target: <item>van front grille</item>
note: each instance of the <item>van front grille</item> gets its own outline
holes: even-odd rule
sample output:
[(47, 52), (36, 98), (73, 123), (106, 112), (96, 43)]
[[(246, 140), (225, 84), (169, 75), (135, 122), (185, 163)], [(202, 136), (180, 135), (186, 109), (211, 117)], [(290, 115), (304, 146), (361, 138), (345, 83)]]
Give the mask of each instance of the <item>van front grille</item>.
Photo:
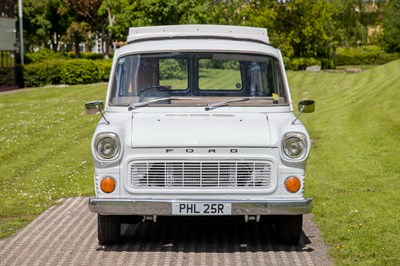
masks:
[(133, 188), (227, 188), (271, 188), (272, 170), (273, 164), (269, 161), (174, 161), (134, 161), (129, 163), (128, 168), (130, 172), (129, 177), (129, 186)]

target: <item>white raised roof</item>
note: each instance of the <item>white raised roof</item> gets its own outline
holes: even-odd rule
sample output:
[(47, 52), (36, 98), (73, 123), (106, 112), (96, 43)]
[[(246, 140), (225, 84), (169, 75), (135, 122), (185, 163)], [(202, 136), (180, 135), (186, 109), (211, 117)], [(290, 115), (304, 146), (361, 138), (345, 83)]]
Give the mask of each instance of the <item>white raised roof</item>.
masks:
[(245, 39), (260, 41), (269, 44), (269, 40), (268, 33), (266, 28), (262, 28), (238, 26), (209, 25), (208, 25), (176, 25), (172, 26), (161, 26), (139, 27), (133, 27), (129, 29), (129, 34), (127, 40), (128, 43), (145, 39), (163, 38), (186, 37), (209, 37), (222, 38)]

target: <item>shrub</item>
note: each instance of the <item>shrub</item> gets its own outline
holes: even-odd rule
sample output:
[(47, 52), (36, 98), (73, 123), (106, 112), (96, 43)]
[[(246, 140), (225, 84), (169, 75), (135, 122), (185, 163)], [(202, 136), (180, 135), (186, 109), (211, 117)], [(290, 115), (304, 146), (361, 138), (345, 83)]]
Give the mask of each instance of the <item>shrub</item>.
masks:
[[(79, 54), (79, 58), (84, 59), (95, 60), (99, 60), (104, 59), (104, 55), (102, 53), (84, 52), (80, 52)], [(75, 52), (68, 52), (67, 54), (67, 58), (72, 59), (76, 59), (76, 55)]]
[(321, 61), (321, 69), (335, 69), (335, 63), (333, 59), (322, 58)]
[(376, 59), (375, 64), (381, 65), (396, 60), (400, 58), (400, 54), (394, 53), (385, 53), (380, 56), (380, 57)]
[[(66, 52), (68, 53), (57, 52), (50, 49), (45, 48), (35, 52), (31, 53), (27, 53), (25, 56), (26, 64), (32, 63), (36, 63), (41, 62), (46, 60), (57, 59), (76, 59), (76, 57), (75, 52)], [(83, 59), (96, 60), (100, 60), (104, 59), (103, 53), (83, 52), (79, 53), (79, 58)]]
[(101, 53), (85, 52), (84, 52), (80, 54), (82, 59), (96, 60), (100, 60), (104, 59), (104, 55)]
[(399, 54), (389, 54), (383, 51), (382, 47), (376, 46), (361, 46), (356, 48), (343, 48), (341, 47), (336, 49), (335, 61), (336, 65), (369, 65), (384, 64), (391, 61), (399, 58)]
[(112, 65), (112, 61), (110, 60), (102, 59), (104, 60), (98, 60), (94, 61), (98, 69), (99, 79), (99, 81), (108, 81), (109, 79), (110, 74)]
[(173, 59), (165, 59), (160, 62), (159, 69), (160, 75), (160, 79), (177, 79), (181, 80), (185, 78), (185, 72), (182, 68), (178, 61), (177, 61)]
[(228, 60), (222, 63), (222, 68), (225, 69), (237, 70), (238, 71), (240, 70), (240, 66), (239, 61), (233, 60)]
[(25, 58), (27, 64), (32, 63), (36, 63), (41, 62), (47, 60), (60, 59), (64, 59), (65, 57), (65, 55), (59, 52), (56, 52), (50, 49), (45, 48), (43, 49), (42, 49), (37, 52), (31, 53), (27, 53)]
[(64, 60), (56, 60), (47, 60), (33, 64), (29, 64), (24, 66), (23, 71), (24, 85), (27, 87), (35, 87), (48, 85), (53, 84), (60, 84), (62, 79), (60, 74), (62, 70)]
[(283, 57), (283, 62), (286, 70), (291, 70), (291, 62), (290, 58), (286, 57)]
[(296, 71), (300, 70), (304, 70), (309, 66), (317, 65), (321, 65), (321, 61), (315, 58), (305, 58), (301, 57), (299, 58), (294, 58), (289, 62), (289, 66), (288, 69), (294, 70)]
[(75, 59), (65, 60), (67, 59), (56, 60), (47, 60), (40, 62), (26, 65), (23, 67), (24, 85), (27, 87), (35, 87), (49, 85), (53, 84), (54, 85), (63, 83), (68, 84), (82, 84), (93, 83), (103, 81), (108, 81), (111, 68), (111, 60), (97, 60)]
[(13, 73), (12, 68), (0, 68), (0, 86), (13, 84)]
[(62, 69), (61, 74), (62, 81), (66, 84), (83, 84), (94, 83), (99, 81), (99, 73), (98, 69), (96, 65), (93, 61), (85, 59), (75, 59), (73, 60), (69, 60), (65, 61)]

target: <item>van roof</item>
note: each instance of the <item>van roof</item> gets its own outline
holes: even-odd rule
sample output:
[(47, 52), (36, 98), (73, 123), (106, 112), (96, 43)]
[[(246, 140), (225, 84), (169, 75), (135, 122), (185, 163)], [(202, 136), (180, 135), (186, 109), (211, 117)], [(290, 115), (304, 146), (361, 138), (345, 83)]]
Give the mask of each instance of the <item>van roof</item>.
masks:
[(214, 38), (233, 39), (250, 40), (269, 44), (269, 40), (268, 33), (266, 28), (262, 28), (238, 26), (207, 25), (175, 25), (173, 26), (160, 26), (138, 27), (133, 27), (129, 29), (129, 34), (127, 40), (128, 43), (144, 40), (153, 39), (190, 38)]

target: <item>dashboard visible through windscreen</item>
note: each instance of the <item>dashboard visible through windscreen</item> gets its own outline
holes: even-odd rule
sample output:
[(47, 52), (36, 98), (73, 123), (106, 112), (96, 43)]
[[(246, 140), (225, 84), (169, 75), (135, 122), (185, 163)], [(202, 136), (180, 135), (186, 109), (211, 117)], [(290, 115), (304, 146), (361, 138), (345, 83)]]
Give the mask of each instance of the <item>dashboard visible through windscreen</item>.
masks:
[(153, 99), (171, 97), (191, 97), (190, 101), (159, 101), (153, 105), (158, 106), (201, 106), (213, 100), (228, 100), (232, 97), (252, 97), (253, 101), (232, 103), (232, 105), (261, 106), (276, 104), (287, 104), (287, 98), (285, 92), (278, 60), (272, 56), (248, 54), (224, 53), (161, 53), (157, 54), (136, 54), (123, 56), (118, 59), (112, 80), (112, 92), (109, 105), (124, 106)]

